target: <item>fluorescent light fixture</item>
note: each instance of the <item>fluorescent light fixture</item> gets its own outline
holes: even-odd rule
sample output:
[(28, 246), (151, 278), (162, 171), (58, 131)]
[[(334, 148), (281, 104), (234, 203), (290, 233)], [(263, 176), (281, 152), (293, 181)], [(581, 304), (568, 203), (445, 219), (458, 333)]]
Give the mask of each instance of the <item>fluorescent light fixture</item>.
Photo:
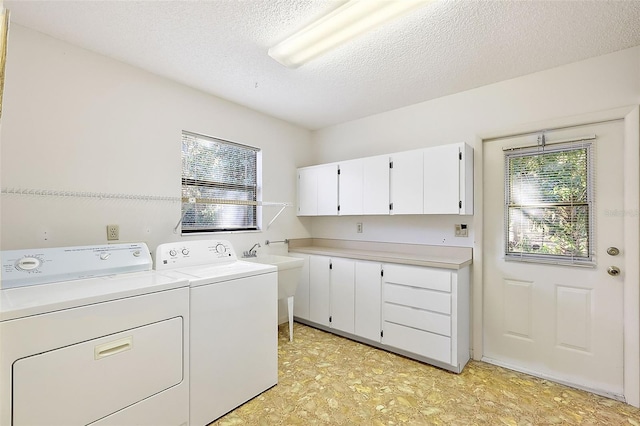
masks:
[(270, 49), (268, 53), (273, 59), (290, 68), (296, 68), (323, 53), (365, 32), (430, 2), (430, 0), (351, 0), (329, 14), (292, 35)]

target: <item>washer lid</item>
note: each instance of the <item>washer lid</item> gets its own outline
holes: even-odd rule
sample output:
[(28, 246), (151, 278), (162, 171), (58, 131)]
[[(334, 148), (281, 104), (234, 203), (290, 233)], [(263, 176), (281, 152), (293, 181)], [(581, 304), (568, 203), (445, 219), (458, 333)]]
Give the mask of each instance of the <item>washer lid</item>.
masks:
[(236, 279), (252, 276), (270, 273), (277, 272), (277, 267), (273, 265), (268, 265), (242, 261), (234, 261), (236, 262), (221, 263), (209, 265), (204, 265), (173, 269), (169, 271), (162, 271), (163, 274), (174, 277), (180, 276), (180, 274), (189, 277), (191, 287), (209, 284)]
[(189, 282), (185, 277), (173, 278), (151, 271), (145, 271), (111, 276), (60, 282), (31, 286), (12, 288), (0, 291), (0, 321), (8, 320), (103, 302), (188, 286)]

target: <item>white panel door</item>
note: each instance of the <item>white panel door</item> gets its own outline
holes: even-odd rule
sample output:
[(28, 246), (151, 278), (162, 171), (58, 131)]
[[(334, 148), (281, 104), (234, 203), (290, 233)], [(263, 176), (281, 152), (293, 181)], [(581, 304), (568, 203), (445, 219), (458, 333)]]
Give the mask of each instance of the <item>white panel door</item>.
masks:
[(317, 169), (313, 167), (305, 168), (298, 169), (298, 209), (297, 214), (300, 216), (304, 216), (317, 215), (318, 207), (318, 189), (317, 184), (318, 180), (317, 175)]
[(458, 214), (459, 210), (460, 194), (459, 195), (460, 183), (460, 161), (459, 157), (460, 151), (460, 144), (452, 144), (426, 148), (424, 152), (424, 214)]
[(339, 187), (339, 204), (340, 208), (339, 215), (363, 215), (363, 159), (340, 162)]
[(381, 264), (373, 262), (369, 262), (357, 261), (355, 265), (355, 335), (374, 341), (380, 342), (381, 322)]
[(390, 200), (393, 205), (392, 214), (423, 214), (423, 155), (421, 150), (413, 150), (390, 155), (393, 167), (390, 171)]
[(326, 164), (328, 165), (317, 166), (316, 168), (318, 189), (317, 190), (317, 215), (338, 215), (338, 168), (337, 164)]
[[(535, 136), (524, 136), (485, 142), (483, 187), (484, 199), (483, 279), (484, 293), (484, 359), (493, 362), (613, 396), (623, 395), (623, 291), (625, 272), (625, 252), (613, 257), (606, 252), (608, 247), (624, 248), (625, 231), (623, 227), (624, 165), (623, 158), (624, 127), (621, 121), (546, 132), (546, 141), (573, 139), (594, 133), (595, 199), (594, 218), (594, 267), (561, 266), (556, 264), (505, 261), (505, 221), (504, 148), (535, 144)], [(617, 266), (623, 272), (618, 276), (610, 276), (606, 270), (611, 266)], [(535, 240), (529, 247), (534, 250), (550, 246)], [(556, 234), (541, 233), (544, 239), (558, 238)], [(533, 208), (522, 213), (529, 217), (536, 213)]]
[(355, 287), (355, 263), (353, 260), (338, 258), (331, 259), (332, 266), (331, 273), (331, 299), (330, 303), (331, 319), (331, 324), (332, 328), (354, 334)]
[(309, 255), (309, 320), (322, 325), (329, 327), (330, 325), (329, 319), (330, 315), (330, 271), (329, 267), (331, 259), (329, 257)]
[(383, 155), (381, 156), (363, 158), (363, 214), (368, 215), (385, 215), (389, 214), (389, 155)]

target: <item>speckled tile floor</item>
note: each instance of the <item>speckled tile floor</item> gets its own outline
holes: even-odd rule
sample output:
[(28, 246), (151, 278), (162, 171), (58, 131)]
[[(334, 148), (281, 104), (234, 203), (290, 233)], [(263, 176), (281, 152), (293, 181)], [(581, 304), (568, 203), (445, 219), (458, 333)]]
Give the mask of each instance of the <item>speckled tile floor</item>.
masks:
[(279, 327), (279, 384), (213, 423), (217, 426), (240, 425), (463, 425), (640, 425), (640, 410), (623, 403), (481, 362), (471, 361), (460, 375), (443, 370), (296, 323), (293, 342), (288, 342), (288, 330), (286, 326)]

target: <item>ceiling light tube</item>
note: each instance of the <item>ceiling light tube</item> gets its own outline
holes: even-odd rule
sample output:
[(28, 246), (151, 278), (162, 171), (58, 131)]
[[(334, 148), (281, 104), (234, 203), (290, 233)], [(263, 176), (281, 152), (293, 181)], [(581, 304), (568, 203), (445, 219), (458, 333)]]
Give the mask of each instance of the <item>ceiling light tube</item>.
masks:
[(292, 35), (270, 49), (268, 53), (271, 57), (283, 65), (292, 68), (296, 68), (323, 53), (355, 37), (380, 25), (428, 3), (431, 0), (351, 0), (329, 14)]

